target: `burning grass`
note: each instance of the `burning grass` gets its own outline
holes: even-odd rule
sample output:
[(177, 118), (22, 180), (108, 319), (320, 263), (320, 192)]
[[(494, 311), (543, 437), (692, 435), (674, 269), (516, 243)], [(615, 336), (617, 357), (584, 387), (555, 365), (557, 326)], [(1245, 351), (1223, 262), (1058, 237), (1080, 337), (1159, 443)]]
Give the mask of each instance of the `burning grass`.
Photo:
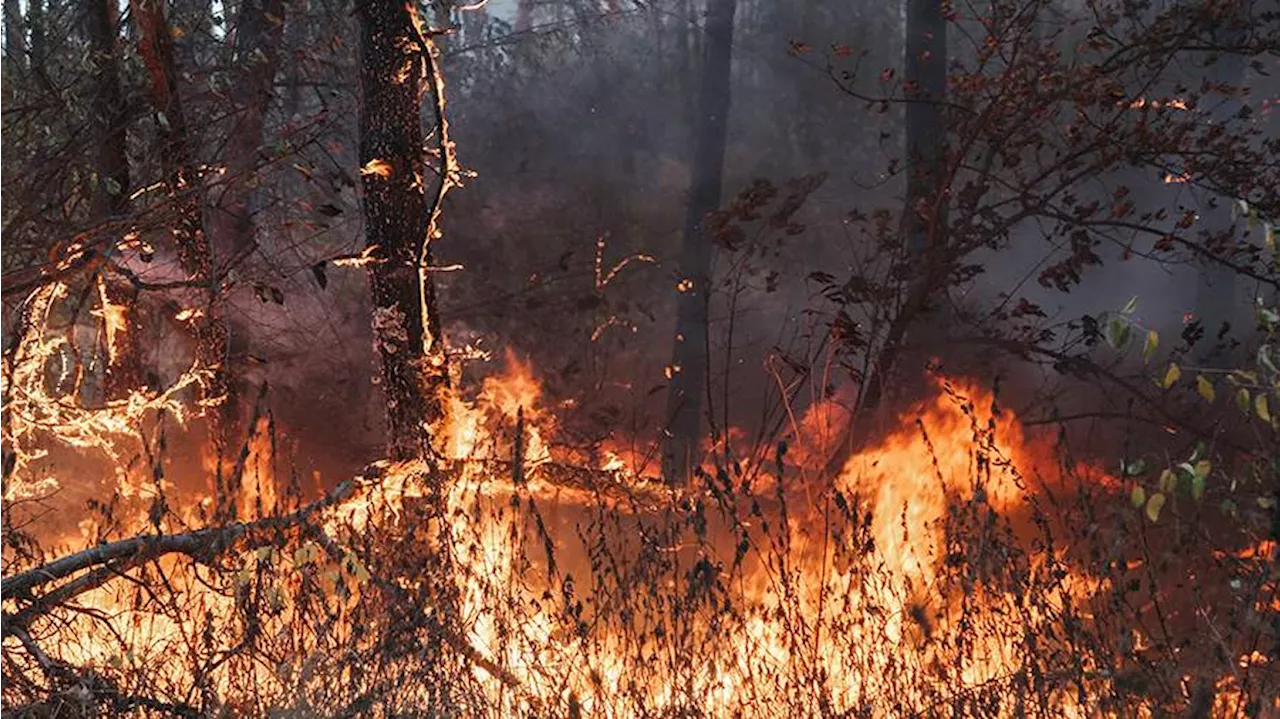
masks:
[[(899, 414), (896, 428), (856, 452), (834, 478), (821, 472), (825, 404), (798, 418), (794, 435), (738, 462), (707, 465), (690, 487), (674, 488), (631, 472), (620, 455), (558, 446), (557, 417), (545, 404), (533, 369), (509, 357), (507, 374), (486, 380), (474, 398), (452, 398), (444, 456), (434, 463), (379, 464), (312, 501), (268, 460), (270, 425), (260, 422), (241, 464), (239, 522), (208, 525), (208, 497), (173, 487), (153, 438), (166, 406), (109, 405), (69, 435), (23, 407), (59, 400), (16, 389), (22, 364), (11, 376), (5, 443), (69, 444), (122, 468), (112, 501), (101, 502), (78, 542), (42, 531), (44, 512), (69, 513), (77, 508), (32, 500), (50, 474), (31, 452), (5, 476), (4, 706), (29, 713), (326, 716), (1046, 716), (1147, 715), (1202, 708), (1222, 717), (1274, 711), (1277, 681), (1261, 642), (1276, 586), (1269, 555), (1232, 558), (1235, 580), (1253, 575), (1255, 583), (1227, 597), (1177, 590), (1227, 577), (1209, 563), (1175, 568), (1125, 500), (1120, 481), (1067, 457), (1054, 437), (1035, 434), (981, 387), (939, 380), (931, 397)], [(1219, 631), (1211, 647), (1195, 634), (1203, 626)], [(132, 451), (146, 460), (120, 463)]]

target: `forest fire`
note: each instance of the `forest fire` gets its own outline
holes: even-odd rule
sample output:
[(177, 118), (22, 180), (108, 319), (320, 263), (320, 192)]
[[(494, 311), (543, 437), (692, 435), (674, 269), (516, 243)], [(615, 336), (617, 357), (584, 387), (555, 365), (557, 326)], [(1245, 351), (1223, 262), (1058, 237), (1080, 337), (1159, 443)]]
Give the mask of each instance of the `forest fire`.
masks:
[[(486, 378), (474, 399), (454, 398), (447, 427), (447, 507), (464, 645), (485, 663), (470, 665), (479, 689), (499, 715), (570, 705), (590, 717), (672, 712), (694, 700), (712, 715), (768, 716), (821, 711), (923, 712), (1025, 674), (1029, 641), (1042, 653), (1062, 640), (1063, 621), (1088, 621), (1090, 599), (1110, 582), (1067, 565), (1062, 549), (1036, 548), (1014, 518), (1026, 521), (1044, 490), (1071, 491), (1050, 438), (1033, 436), (987, 391), (939, 380), (932, 398), (901, 413), (897, 428), (852, 455), (834, 482), (784, 459), (749, 475), (721, 469), (719, 477), (681, 489), (627, 473), (611, 455), (598, 468), (585, 467), (582, 454), (557, 447), (556, 413), (545, 406), (533, 368), (509, 354), (505, 374)], [(228, 697), (250, 676), (260, 695), (288, 692), (318, 647), (299, 646), (265, 664), (202, 670), (166, 657), (190, 642), (214, 642), (214, 654), (234, 652), (249, 591), (260, 613), (254, 632), (282, 632), (303, 619), (307, 601), (323, 602), (328, 641), (354, 642), (364, 600), (380, 591), (365, 563), (379, 554), (379, 533), (397, 534), (412, 526), (413, 505), (432, 494), (431, 470), (423, 466), (383, 464), (377, 474), (331, 494), (332, 501), (315, 513), (320, 533), (278, 533), (267, 542), (231, 539), (226, 557), (208, 568), (172, 555), (140, 571), (163, 577), (179, 615), (120, 576), (76, 596), (79, 617), (57, 627), (26, 626), (61, 636), (49, 659), (117, 671), (158, 660), (167, 668), (152, 678), (156, 692), (178, 701), (199, 684)], [(156, 517), (142, 508), (169, 492), (170, 511), (192, 523), (213, 498), (174, 489), (201, 483), (173, 476), (156, 489), (142, 472), (121, 474), (121, 497), (134, 497), (138, 512), (119, 512), (113, 536), (147, 536)], [(242, 461), (240, 516), (251, 524), (285, 516), (264, 433), (257, 433)], [(139, 417), (107, 407), (112, 422), (80, 422), (58, 434), (117, 455)], [(1050, 687), (1044, 696), (1060, 710), (1088, 715), (1097, 707), (1086, 684)], [(36, 492), (34, 476), (16, 472), (5, 489), (16, 497)], [(807, 445), (824, 439), (802, 434), (792, 437), (792, 456), (817, 458)], [(572, 466), (580, 476), (575, 486), (556, 473)], [(825, 424), (804, 416), (797, 425), (811, 430)], [(1082, 469), (1083, 482), (1111, 481)]]
[[(1280, 54), (1278, 16), (1249, 0), (1066, 7), (1040, 0), (1001, 5), (695, 2), (516, 2), (510, 23), (485, 3), (362, 2), (341, 19), (328, 5), (257, 0), (200, 7), (144, 0), (89, 3), (71, 16), (34, 1), (6, 3), (3, 32), (5, 188), (3, 411), (3, 707), (18, 717), (823, 717), (1280, 717), (1280, 343), (1279, 152), (1263, 66)], [(832, 27), (861, 31), (858, 52)], [(780, 58), (820, 74), (792, 77)], [(849, 97), (867, 112), (848, 124)]]

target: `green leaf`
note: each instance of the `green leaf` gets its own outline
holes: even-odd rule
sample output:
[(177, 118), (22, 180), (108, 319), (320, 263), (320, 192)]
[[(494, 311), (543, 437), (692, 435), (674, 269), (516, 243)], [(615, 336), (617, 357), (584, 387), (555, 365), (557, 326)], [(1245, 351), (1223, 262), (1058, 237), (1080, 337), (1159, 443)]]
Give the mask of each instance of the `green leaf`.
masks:
[(1170, 363), (1161, 383), (1161, 385), (1164, 389), (1168, 389), (1178, 382), (1181, 376), (1181, 368), (1175, 363)]
[(1260, 393), (1255, 397), (1254, 404), (1255, 411), (1258, 417), (1263, 421), (1269, 423), (1271, 422), (1271, 418), (1268, 399), (1266, 394)]
[(1256, 500), (1257, 505), (1263, 509), (1271, 509), (1275, 504), (1274, 500), (1268, 497), (1258, 497)]
[(1206, 477), (1212, 472), (1212, 463), (1208, 460), (1198, 460), (1194, 466), (1193, 477)]
[(1105, 327), (1105, 339), (1112, 348), (1118, 351), (1123, 351), (1127, 346), (1131, 332), (1131, 326), (1125, 319), (1117, 315), (1113, 315), (1108, 321)]
[(1158, 484), (1160, 492), (1171, 492), (1175, 489), (1177, 479), (1175, 474), (1172, 470), (1165, 468), (1161, 473)]
[(1139, 508), (1143, 506), (1146, 501), (1146, 492), (1142, 485), (1138, 484), (1133, 489), (1131, 495), (1131, 502), (1135, 508)]
[(1166, 496), (1162, 493), (1155, 493), (1149, 497), (1146, 503), (1146, 515), (1152, 523), (1157, 522), (1162, 508), (1166, 500)]
[(1241, 387), (1236, 394), (1236, 401), (1238, 409), (1247, 416), (1250, 412), (1250, 403), (1251, 397), (1248, 389)]
[(1198, 475), (1191, 479), (1191, 493), (1194, 500), (1198, 501), (1203, 497), (1207, 484), (1207, 477)]
[(1159, 343), (1158, 334), (1152, 330), (1147, 330), (1142, 353), (1144, 364), (1148, 364), (1157, 348)]
[(1216, 391), (1212, 382), (1203, 375), (1197, 375), (1197, 392), (1209, 403), (1214, 403), (1216, 396)]

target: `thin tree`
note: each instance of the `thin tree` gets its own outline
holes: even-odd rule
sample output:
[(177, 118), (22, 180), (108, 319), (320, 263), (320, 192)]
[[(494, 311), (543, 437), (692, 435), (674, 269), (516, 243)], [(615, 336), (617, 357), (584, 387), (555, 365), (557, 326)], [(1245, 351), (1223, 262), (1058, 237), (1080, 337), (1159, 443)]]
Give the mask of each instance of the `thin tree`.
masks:
[(948, 193), (947, 187), (946, 136), (943, 108), (946, 92), (947, 56), (947, 3), (942, 0), (907, 0), (907, 14), (904, 68), (906, 194), (902, 225), (906, 265), (903, 272), (909, 279), (903, 302), (888, 330), (886, 338), (864, 381), (859, 402), (860, 409), (875, 409), (883, 397), (886, 375), (891, 372), (911, 326), (919, 320), (945, 277), (948, 251), (946, 237)]
[[(129, 209), (130, 168), (127, 152), (128, 109), (121, 88), (117, 43), (119, 32), (118, 6), (113, 0), (92, 0), (85, 4), (85, 30), (91, 51), (90, 60), (94, 68), (90, 107), (91, 134), (94, 140), (94, 178), (91, 199), (91, 215), (99, 222), (123, 216)], [(108, 399), (122, 398), (138, 385), (138, 366), (133, 332), (106, 332), (108, 347), (103, 391)], [(110, 284), (100, 278), (104, 304), (109, 301), (127, 315), (137, 292)]]
[[(26, 52), (26, 40), (20, 0), (4, 0), (3, 4), (4, 38), (4, 66), (7, 72), (13, 73), (23, 68)], [(11, 75), (10, 80), (15, 76)]]
[(663, 473), (670, 482), (686, 481), (695, 461), (701, 424), (702, 395), (706, 390), (708, 378), (708, 304), (711, 286), (712, 241), (704, 225), (705, 217), (719, 206), (721, 198), (728, 115), (730, 110), (730, 86), (735, 0), (710, 0), (703, 33), (705, 37), (698, 111), (695, 122), (693, 175), (684, 227), (680, 265), (679, 296), (667, 405), (668, 422), (663, 451)]
[(252, 188), (251, 176), (257, 167), (282, 41), (286, 8), (283, 0), (247, 0), (239, 5), (235, 30), (234, 57), (239, 75), (228, 90), (233, 107), (232, 125), (226, 145), (225, 164), (227, 181), (218, 197), (210, 221), (212, 240), (224, 254), (232, 258), (240, 257), (254, 246), (255, 221), (251, 206)]
[[(373, 306), (373, 327), (387, 407), (387, 455), (394, 460), (430, 459), (436, 455), (431, 443), (433, 430), (444, 418), (444, 392), (449, 386), (446, 349), (436, 308), (431, 243), (438, 234), (439, 207), (456, 171), (444, 116), (443, 84), (437, 70), (436, 50), (428, 34), (422, 32), (411, 4), (374, 1), (358, 4), (361, 21), (361, 80), (360, 151), (366, 242), (370, 257), (369, 274)], [(429, 94), (439, 168), (429, 163), (422, 118), (423, 94)]]
[(194, 142), (189, 130), (181, 94), (172, 32), (162, 0), (131, 0), (132, 16), (138, 32), (139, 51), (146, 67), (154, 107), (160, 157), (173, 214), (171, 230), (182, 267), (190, 282), (203, 291), (201, 312), (192, 323), (197, 363), (211, 373), (203, 391), (205, 403), (213, 405), (209, 415), (210, 444), (216, 463), (215, 479), (216, 513), (220, 515), (232, 511), (235, 479), (224, 470), (234, 461), (234, 443), (239, 434), (232, 384), (229, 380), (225, 361), (227, 334), (221, 311), (221, 289), (212, 249), (203, 227), (199, 174), (195, 162)]

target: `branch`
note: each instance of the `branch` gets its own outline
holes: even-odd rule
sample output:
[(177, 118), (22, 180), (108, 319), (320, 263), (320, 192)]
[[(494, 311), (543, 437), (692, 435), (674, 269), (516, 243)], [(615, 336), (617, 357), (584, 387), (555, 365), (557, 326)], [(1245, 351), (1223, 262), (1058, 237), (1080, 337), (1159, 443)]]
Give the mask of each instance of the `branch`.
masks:
[[(146, 535), (104, 544), (66, 556), (0, 580), (0, 592), (7, 598), (29, 596), (33, 589), (89, 568), (110, 565), (115, 574), (168, 554), (185, 554), (197, 561), (207, 563), (244, 541), (250, 549), (275, 540), (273, 533), (301, 524), (319, 511), (349, 498), (358, 487), (354, 480), (345, 481), (323, 498), (287, 515), (218, 527), (213, 527), (175, 535)], [(63, 601), (101, 584), (83, 578), (63, 587), (78, 583), (81, 591), (62, 597)], [(9, 637), (12, 627), (7, 623), (2, 634)]]

